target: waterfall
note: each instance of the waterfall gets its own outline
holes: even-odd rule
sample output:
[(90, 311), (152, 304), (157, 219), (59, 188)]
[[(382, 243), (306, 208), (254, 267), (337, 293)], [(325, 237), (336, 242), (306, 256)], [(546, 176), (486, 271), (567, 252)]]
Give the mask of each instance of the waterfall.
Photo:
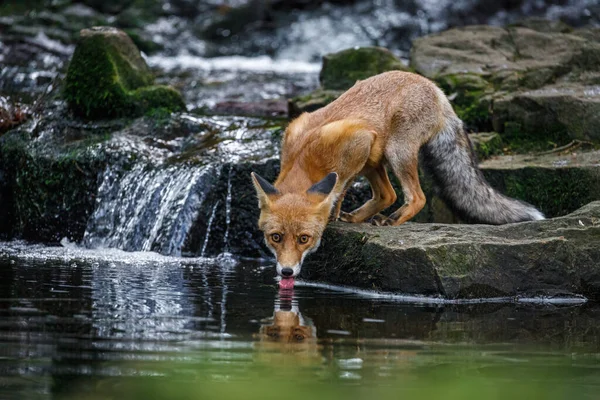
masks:
[(227, 253), (229, 252), (229, 232), (231, 220), (231, 205), (232, 197), (231, 190), (232, 166), (230, 165), (228, 173), (227, 188), (226, 202), (225, 206), (226, 220), (226, 228), (224, 236), (224, 252)]
[(220, 169), (210, 166), (203, 167), (187, 166), (173, 166), (153, 168), (146, 165), (136, 165), (129, 171), (121, 172), (107, 168), (103, 175), (96, 201), (96, 208), (88, 222), (84, 238), (84, 245), (94, 248), (103, 247), (117, 248), (129, 251), (155, 251), (163, 254), (179, 256), (189, 231), (201, 208), (210, 188), (220, 174)]
[(212, 226), (219, 202), (217, 201), (213, 207), (210, 217), (208, 221), (205, 237), (205, 238), (200, 255), (204, 258), (206, 250), (210, 237), (211, 231)]

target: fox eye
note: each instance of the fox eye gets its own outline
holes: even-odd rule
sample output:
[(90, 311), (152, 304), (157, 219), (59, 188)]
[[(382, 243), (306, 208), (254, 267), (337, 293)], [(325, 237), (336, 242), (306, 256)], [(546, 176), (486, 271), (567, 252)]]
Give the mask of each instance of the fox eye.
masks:
[(272, 241), (276, 243), (282, 242), (281, 241), (282, 237), (281, 234), (277, 233), (273, 233), (271, 236)]
[(304, 244), (308, 243), (309, 239), (309, 236), (307, 235), (301, 235), (298, 239), (298, 240), (300, 244)]

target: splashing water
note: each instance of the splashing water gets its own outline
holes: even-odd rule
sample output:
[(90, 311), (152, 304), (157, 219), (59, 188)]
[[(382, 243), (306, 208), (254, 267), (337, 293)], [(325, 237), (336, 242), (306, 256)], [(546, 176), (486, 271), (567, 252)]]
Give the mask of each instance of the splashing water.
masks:
[(142, 165), (137, 165), (129, 171), (122, 173), (109, 169), (105, 170), (96, 201), (96, 208), (88, 223), (84, 238), (85, 246), (93, 248), (117, 248), (129, 251), (154, 251), (168, 255), (181, 255), (181, 250), (190, 228), (197, 215), (212, 184), (219, 175), (219, 170), (213, 167), (170, 167), (155, 169)]

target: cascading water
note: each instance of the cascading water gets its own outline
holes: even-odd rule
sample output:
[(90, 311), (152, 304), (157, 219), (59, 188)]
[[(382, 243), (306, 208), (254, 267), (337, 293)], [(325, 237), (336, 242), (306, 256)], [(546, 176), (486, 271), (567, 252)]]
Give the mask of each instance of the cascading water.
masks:
[(211, 229), (216, 213), (217, 209), (219, 205), (219, 201), (213, 206), (212, 211), (210, 217), (208, 221), (205, 238), (202, 248), (201, 252), (201, 256), (205, 256), (208, 244), (209, 238), (210, 240)]
[(224, 252), (229, 253), (229, 232), (231, 221), (231, 202), (232, 198), (231, 189), (232, 167), (230, 166), (228, 174), (227, 187), (226, 203), (225, 207), (226, 217), (226, 228), (224, 236)]
[(184, 242), (214, 180), (218, 178), (220, 169), (210, 166), (205, 167), (175, 166), (154, 169), (144, 165), (137, 165), (129, 171), (118, 172), (108, 168), (104, 173), (103, 179), (98, 191), (95, 210), (88, 223), (84, 238), (85, 245), (92, 248), (103, 247), (117, 248), (129, 251), (153, 251), (170, 255), (180, 255)]

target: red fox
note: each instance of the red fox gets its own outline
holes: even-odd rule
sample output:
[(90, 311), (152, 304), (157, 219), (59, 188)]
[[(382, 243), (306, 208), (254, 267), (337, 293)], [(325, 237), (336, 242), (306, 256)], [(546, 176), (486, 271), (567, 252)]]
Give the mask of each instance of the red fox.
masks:
[[(317, 249), (328, 221), (362, 222), (371, 219), (376, 225), (399, 225), (409, 220), (422, 209), (426, 201), (417, 175), (420, 154), (425, 168), (431, 172), (444, 200), (465, 222), (497, 224), (544, 219), (543, 214), (528, 204), (506, 197), (489, 186), (478, 167), (468, 136), (444, 93), (430, 80), (412, 73), (391, 71), (358, 82), (336, 100), (317, 111), (303, 114), (289, 124), (282, 141), (280, 174), (273, 185), (253, 172), (252, 177), (260, 207), (259, 229), (264, 232), (266, 244), (277, 257), (277, 269), (281, 287), (293, 287), (305, 256)], [(372, 198), (359, 208), (349, 213), (340, 210), (345, 192), (357, 175), (366, 176), (372, 190)], [(388, 177), (386, 166), (393, 172), (402, 186), (404, 205), (387, 217), (378, 214), (394, 203), (397, 197)]]

